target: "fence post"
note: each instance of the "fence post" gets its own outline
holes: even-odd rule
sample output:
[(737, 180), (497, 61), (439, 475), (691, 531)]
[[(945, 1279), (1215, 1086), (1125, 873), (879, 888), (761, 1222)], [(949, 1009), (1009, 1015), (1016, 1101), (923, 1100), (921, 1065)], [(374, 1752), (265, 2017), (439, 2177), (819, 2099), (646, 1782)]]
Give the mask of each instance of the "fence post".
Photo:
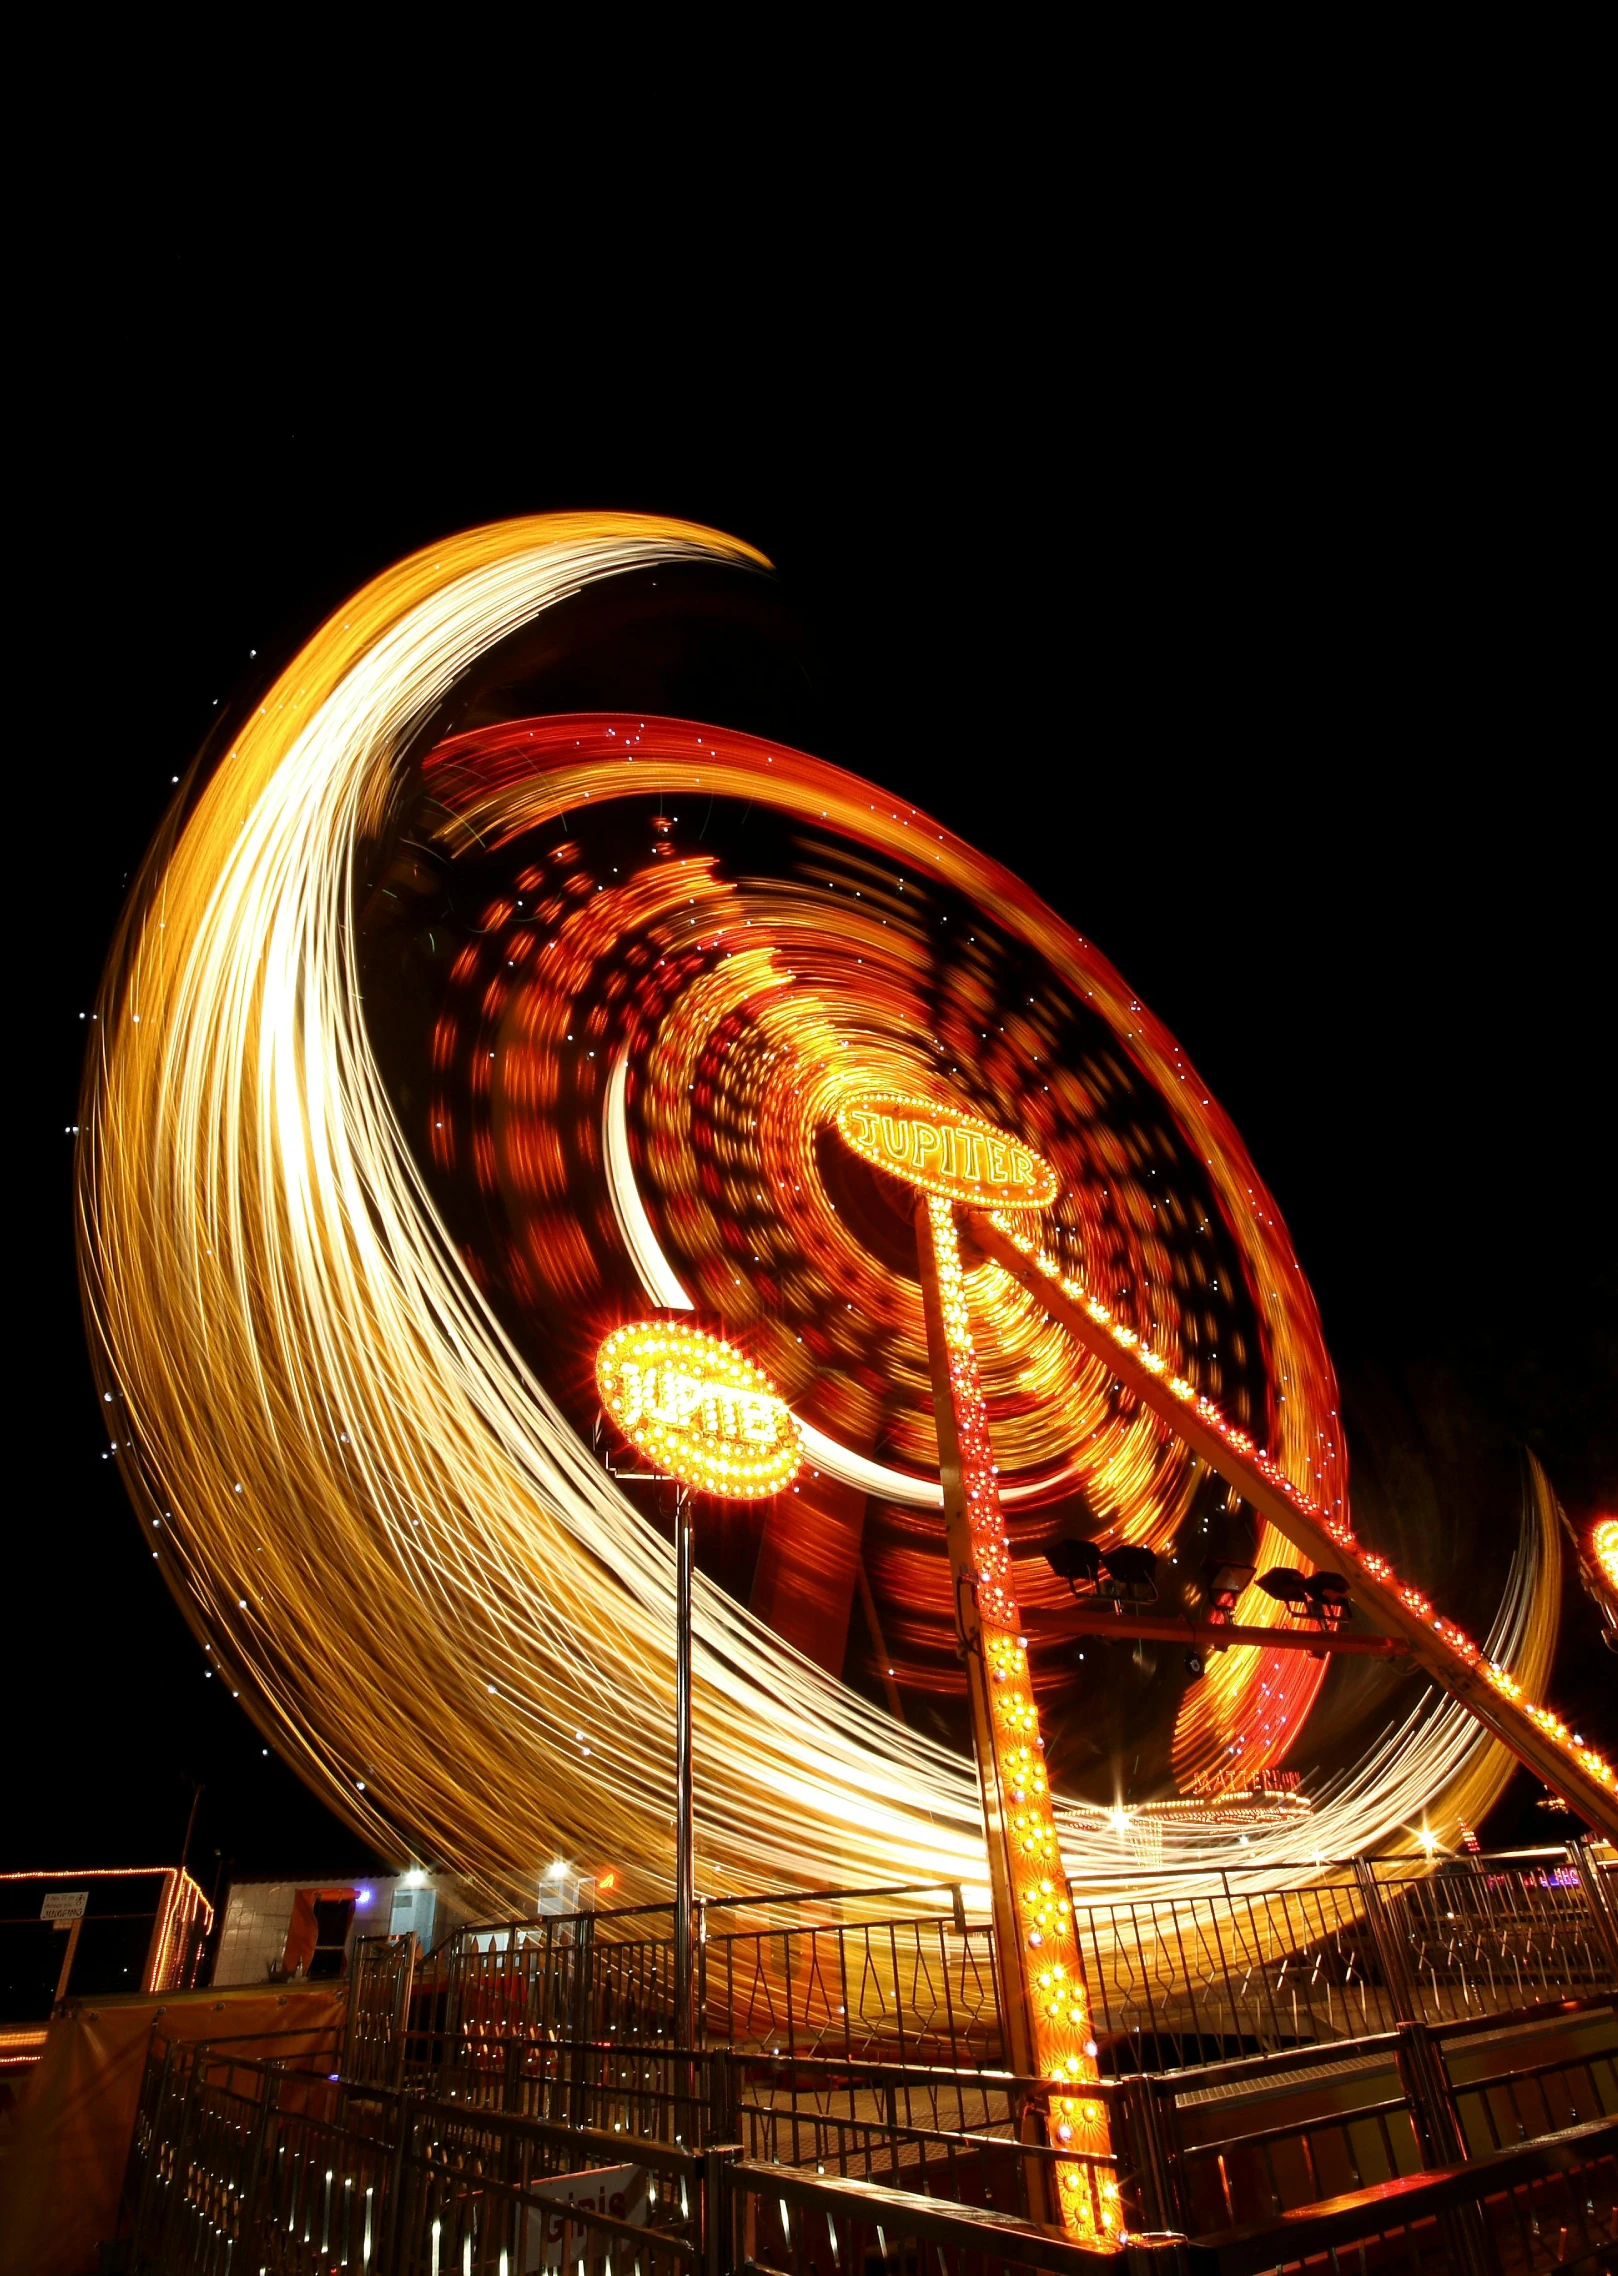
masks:
[(277, 2107), (279, 2076), (272, 2072), (265, 2078), (265, 2089), (250, 2151), (248, 2171), (239, 2207), (239, 2240), (244, 2260), (254, 2259), (249, 2242), (250, 2233), (259, 2218), (259, 2189), (264, 2152)]
[(394, 2043), (388, 2068), (388, 2083), (398, 2088), (404, 2085), (407, 2063), (407, 2051), (416, 1964), (420, 1947), (413, 1931), (406, 1931), (402, 1966), (399, 1971), (394, 2020)]
[(705, 2276), (730, 2276), (736, 2264), (732, 2194), (727, 2170), (729, 2163), (740, 2155), (740, 2145), (730, 2143), (711, 2145), (702, 2152), (699, 2210), (700, 2223), (700, 2257)]
[(1402, 2021), (1398, 2027), (1397, 2069), (1416, 2129), (1424, 2166), (1431, 2171), (1462, 2162), (1467, 2154), (1464, 2136), (1439, 2050), (1429, 2027), (1424, 2022)]
[(1567, 1844), (1567, 1854), (1575, 1872), (1591, 1916), (1593, 1938), (1610, 1972), (1610, 1981), (1618, 1987), (1618, 1923), (1603, 1875), (1581, 1841)]
[(1354, 1874), (1371, 1940), (1397, 2024), (1415, 2018), (1417, 2002), (1394, 1925), (1389, 1919), (1375, 1875), (1373, 1861), (1359, 1856), (1352, 1861)]
[(696, 1919), (696, 1982), (693, 2023), (693, 2048), (699, 2052), (706, 2049), (707, 1998), (707, 1898), (700, 1895), (695, 1901)]
[(708, 2072), (708, 2101), (707, 2138), (709, 2142), (723, 2143), (736, 2139), (741, 2130), (737, 2113), (731, 2053), (715, 2049), (705, 2056)]
[(569, 2084), (568, 2102), (569, 2122), (576, 2127), (587, 2123), (586, 2049), (584, 2044), (591, 2035), (594, 2000), (594, 1919), (589, 1914), (579, 1914), (574, 1923), (573, 1964), (568, 2033), (571, 2044), (568, 2056)]
[(409, 2101), (402, 2094), (390, 2096), (387, 2107), (396, 2133), (388, 2164), (377, 2263), (378, 2276), (391, 2276), (405, 2258), (403, 2227), (408, 2143), (412, 2120)]
[(1172, 2121), (1167, 2126), (1160, 2096), (1173, 2094), (1172, 2085), (1146, 2073), (1120, 2075), (1113, 2098), (1123, 2118), (1123, 2135), (1139, 2190), (1142, 2228), (1156, 2232), (1185, 2231), (1189, 2217)]
[[(165, 2046), (159, 2078), (147, 2114), (149, 2120), (147, 2145), (134, 2217), (131, 2256), (137, 2263), (153, 2193), (158, 2156), (159, 2133), (168, 2097), (177, 2043), (171, 2039)], [(138, 2110), (132, 2150), (138, 2144), (141, 2114)], [(152, 2056), (149, 2050), (147, 2068), (149, 2078)]]
[[(1398, 2026), (1397, 2069), (1414, 2125), (1424, 2169), (1437, 2170), (1467, 2162), (1467, 2146), (1438, 2041), (1426, 2023), (1405, 2021)], [(1480, 2204), (1461, 2204), (1440, 2215), (1439, 2229), (1454, 2265), (1467, 2276), (1499, 2276), (1499, 2260)]]

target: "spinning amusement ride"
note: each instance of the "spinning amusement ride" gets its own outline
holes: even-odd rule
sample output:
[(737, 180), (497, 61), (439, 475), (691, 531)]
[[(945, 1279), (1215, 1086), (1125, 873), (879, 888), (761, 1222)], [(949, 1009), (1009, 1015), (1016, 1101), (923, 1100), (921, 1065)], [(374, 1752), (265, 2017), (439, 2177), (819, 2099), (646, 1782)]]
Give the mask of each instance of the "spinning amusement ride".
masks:
[[(801, 751), (716, 726), (636, 713), (520, 714), (503, 661), (584, 587), (690, 563), (761, 565), (737, 542), (689, 525), (582, 515), (500, 524), (434, 547), (375, 580), (320, 629), (184, 792), (140, 880), (109, 970), (82, 1125), (81, 1259), (110, 1429), (161, 1566), (217, 1669), (266, 1733), (380, 1850), (436, 1858), (508, 1898), (556, 1854), (612, 1865), (626, 1900), (666, 1900), (673, 1885), (676, 1544), (689, 1525), (696, 1874), (713, 1891), (955, 1879), (992, 1904), (1011, 2058), (1072, 2085), (1051, 2107), (1060, 2139), (1091, 2142), (1095, 2067), (1064, 1872), (1113, 1831), (1125, 1738), (1140, 1797), (1245, 1794), (1293, 1755), (1335, 1648), (1405, 1652), (1450, 1701), (1319, 1794), (1310, 1840), (1333, 1855), (1388, 1836), (1442, 1790), (1485, 1808), (1515, 1753), (1592, 1824), (1618, 1833), (1612, 1769), (1537, 1700), (1555, 1617), (1519, 1591), (1480, 1647), (1354, 1534), (1333, 1373), (1305, 1277), (1253, 1162), (1182, 1052), (1101, 955), (1010, 875), (923, 812)], [(1289, 1854), (1291, 1830), (1238, 1835), (1212, 1811), (1167, 1825), (1173, 1858), (1215, 1866)], [(1111, 1624), (1139, 1647), (1128, 1686), (1076, 1676), (1075, 1641)]]

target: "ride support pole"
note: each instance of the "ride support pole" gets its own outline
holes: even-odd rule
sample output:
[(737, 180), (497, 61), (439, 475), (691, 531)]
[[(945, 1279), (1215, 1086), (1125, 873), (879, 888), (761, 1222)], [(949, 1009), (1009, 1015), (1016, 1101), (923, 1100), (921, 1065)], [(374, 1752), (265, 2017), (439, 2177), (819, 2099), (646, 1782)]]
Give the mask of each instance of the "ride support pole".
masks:
[(693, 1528), (690, 1496), (682, 1486), (677, 1493), (675, 1520), (677, 1603), (676, 1664), (676, 1862), (674, 1928), (675, 2047), (687, 2057), (693, 2046), (693, 1954), (694, 1810), (692, 1752), (692, 1594)]
[[(915, 1208), (921, 1280), (959, 1647), (967, 1675), (984, 1817), (995, 1936), (996, 1972), (1008, 2068), (1051, 2083), (1044, 2117), (1050, 2147), (1110, 2160), (1111, 2147), (1077, 1927), (1060, 1855), (1024, 1638), (1012, 1589), (1009, 1552), (967, 1309), (953, 1203), (924, 1193)], [(1030, 2157), (1025, 2161), (1030, 2215), (1056, 2221), (1077, 2241), (1110, 2250), (1121, 2242), (1122, 2210), (1111, 2165)]]

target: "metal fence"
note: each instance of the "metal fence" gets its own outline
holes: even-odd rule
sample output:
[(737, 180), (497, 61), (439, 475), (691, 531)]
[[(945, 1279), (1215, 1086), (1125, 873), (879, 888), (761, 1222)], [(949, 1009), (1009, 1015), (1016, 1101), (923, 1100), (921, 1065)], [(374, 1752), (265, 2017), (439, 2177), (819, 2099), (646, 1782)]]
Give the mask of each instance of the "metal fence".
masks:
[[(1364, 2038), (1416, 2019), (1437, 2026), (1618, 1987), (1618, 1916), (1611, 1879), (1585, 1849), (1511, 1857), (1380, 1862), (1153, 1876), (1150, 1891), (1070, 1883), (1105, 2075), (1177, 2069), (1263, 2052)], [(967, 1918), (958, 1886), (797, 1894), (700, 1905), (696, 1962), (696, 2049), (961, 2070), (995, 2069), (1003, 2061), (990, 1924)], [(352, 1969), (348, 2071), (359, 2079), (487, 2099), (479, 2082), (510, 2062), (512, 2041), (672, 2045), (674, 2006), (672, 1915), (667, 1907), (495, 1923), (463, 1930), (425, 1961), (408, 1938), (361, 1943)]]
[(702, 2261), (702, 2158), (658, 2142), (636, 2142), (632, 2160), (616, 2135), (356, 2083), (305, 2067), (303, 2055), (282, 2062), (221, 2043), (154, 2049), (142, 2090), (130, 2171), (131, 2266), (175, 2276), (219, 2276), (241, 2267), (269, 2276), (311, 2276), (346, 2267), (398, 2276), (506, 2276), (542, 2268), (672, 2276)]
[[(1019, 2215), (1018, 2175), (1038, 2146), (1015, 2136), (1037, 2121), (1041, 2081), (875, 2065), (602, 2048), (620, 2075), (598, 2070), (592, 2092), (626, 2091), (619, 2128), (568, 2122), (355, 2083), (312, 2064), (305, 2048), (284, 2061), (219, 2042), (154, 2050), (143, 2087), (130, 2180), (132, 2270), (201, 2276), (243, 2267), (288, 2276), (352, 2267), (390, 2276), (507, 2276), (543, 2269), (581, 2276), (673, 2276), (674, 2271), (814, 2276), (868, 2269), (991, 2276), (1020, 2267), (1079, 2270), (1090, 2257)], [(1308, 2049), (1160, 2077), (1127, 2076), (1106, 2089), (1118, 2138), (1131, 2276), (1255, 2276), (1258, 2270), (1352, 2266), (1513, 2276), (1608, 2264), (1618, 2249), (1618, 2021), (1609, 2002), (1438, 2032), (1416, 2023), (1331, 2061)], [(685, 2101), (681, 2065), (695, 2081), (689, 2104), (737, 2132), (698, 2151), (661, 2142), (652, 2092)], [(1603, 2112), (1532, 2134), (1587, 2104)], [(555, 2070), (538, 2078), (548, 2092), (570, 2084)], [(1532, 2138), (1493, 2146), (1512, 2123)]]
[(1518, 2008), (1549, 1997), (1580, 1997), (1618, 1986), (1618, 1926), (1610, 1888), (1587, 1851), (1578, 1848), (1502, 1858), (1359, 1860), (1345, 1865), (1186, 1874), (1184, 1894), (1159, 1870), (1150, 1896), (1070, 1883), (1104, 2064), (1113, 2071), (1180, 2068), (1260, 2051), (1362, 2037), (1414, 2019), (1438, 2026)]
[[(980, 2067), (999, 2061), (1000, 2033), (990, 1928), (967, 1918), (958, 1885), (946, 1885), (712, 1901), (699, 1906), (694, 2010), (699, 2048)], [(406, 1937), (361, 1941), (351, 1971), (349, 2067), (378, 2085), (439, 2081), (447, 2094), (506, 2061), (513, 2038), (672, 2045), (675, 2011), (670, 1907), (483, 1924), (461, 1930), (428, 1959)]]
[(1136, 2153), (1130, 2168), (1135, 2220), (1203, 2235), (1270, 2222), (1356, 2192), (1400, 2187), (1414, 2178), (1568, 2132), (1592, 2121), (1618, 2122), (1618, 2016), (1611, 2001), (1551, 2002), (1499, 2026), (1491, 2017), (1438, 2030), (1418, 2022), (1335, 2049), (1303, 2049), (1120, 2082), (1120, 2109)]

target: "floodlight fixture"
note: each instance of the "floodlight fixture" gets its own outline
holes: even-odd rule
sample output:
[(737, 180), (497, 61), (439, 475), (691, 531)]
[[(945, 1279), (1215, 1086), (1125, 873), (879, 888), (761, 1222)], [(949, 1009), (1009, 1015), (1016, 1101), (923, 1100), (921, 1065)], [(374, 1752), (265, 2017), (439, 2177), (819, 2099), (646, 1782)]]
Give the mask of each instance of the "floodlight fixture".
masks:
[(1228, 1624), (1233, 1614), (1240, 1594), (1252, 1582), (1256, 1568), (1253, 1564), (1210, 1558), (1203, 1561), (1201, 1573), (1209, 1608), (1208, 1617), (1213, 1624)]
[(1046, 1553), (1048, 1563), (1057, 1575), (1066, 1580), (1075, 1595), (1079, 1593), (1081, 1582), (1088, 1593), (1096, 1593), (1100, 1586), (1101, 1553), (1094, 1542), (1081, 1538), (1063, 1538), (1052, 1544)]
[(1308, 1593), (1312, 1614), (1326, 1630), (1334, 1630), (1353, 1614), (1354, 1608), (1349, 1597), (1347, 1583), (1341, 1575), (1330, 1572), (1320, 1572), (1307, 1577), (1305, 1585)]
[(1098, 1593), (1122, 1605), (1144, 1606), (1157, 1602), (1158, 1592), (1156, 1583), (1157, 1557), (1150, 1549), (1125, 1543), (1108, 1550), (1100, 1558), (1102, 1575)]
[(1314, 1614), (1308, 1579), (1299, 1569), (1282, 1566), (1257, 1576), (1257, 1586), (1300, 1618), (1308, 1618)]

